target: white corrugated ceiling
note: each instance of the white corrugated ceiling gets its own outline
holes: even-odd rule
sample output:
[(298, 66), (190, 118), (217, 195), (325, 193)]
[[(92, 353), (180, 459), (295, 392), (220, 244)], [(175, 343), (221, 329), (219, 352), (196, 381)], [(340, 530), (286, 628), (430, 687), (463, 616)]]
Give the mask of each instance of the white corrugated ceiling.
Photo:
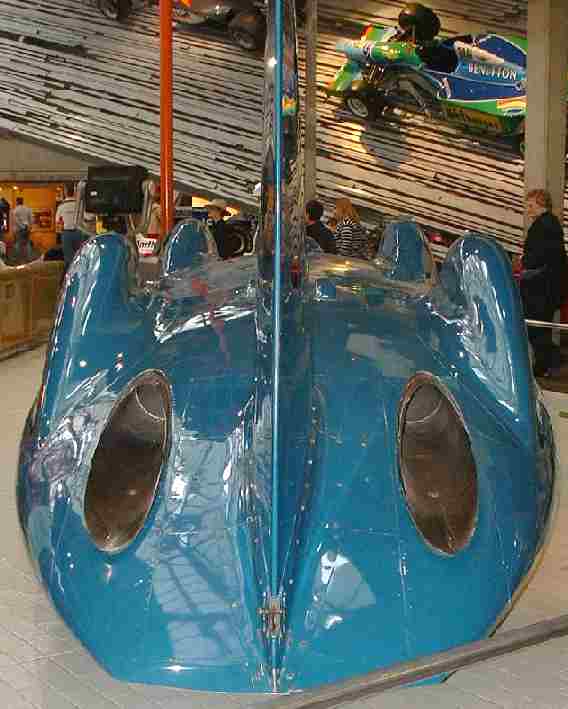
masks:
[[(104, 19), (93, 4), (76, 0), (3, 0), (0, 6), (0, 125), (22, 136), (47, 142), (85, 155), (115, 161), (142, 164), (157, 173), (159, 153), (158, 106), (159, 57), (156, 9), (141, 10), (124, 27)], [(514, 250), (522, 238), (523, 165), (512, 150), (492, 141), (476, 141), (447, 126), (418, 117), (408, 117), (397, 123), (377, 123), (371, 126), (355, 122), (333, 101), (326, 102), (320, 91), (319, 160), (319, 188), (322, 197), (330, 203), (340, 193), (351, 197), (356, 204), (390, 215), (410, 213), (423, 223), (458, 233), (471, 229), (492, 233)], [(262, 58), (237, 49), (222, 33), (197, 29), (175, 33), (175, 81), (176, 179), (192, 189), (252, 203), (251, 190), (260, 173), (261, 98), (263, 75)], [(338, 38), (354, 33), (357, 25), (378, 21), (394, 23), (404, 2), (320, 0), (319, 84), (326, 82), (342, 62), (334, 47)], [(437, 0), (431, 3), (441, 17), (444, 32), (493, 30), (523, 33), (526, 22), (526, 0)]]

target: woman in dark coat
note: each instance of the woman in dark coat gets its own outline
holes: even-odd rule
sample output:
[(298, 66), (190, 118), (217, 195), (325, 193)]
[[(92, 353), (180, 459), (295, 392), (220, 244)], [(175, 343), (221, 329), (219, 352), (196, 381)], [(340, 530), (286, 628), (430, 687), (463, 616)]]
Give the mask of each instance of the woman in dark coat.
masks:
[[(530, 225), (525, 243), (522, 259), (521, 292), (525, 316), (528, 319), (552, 321), (555, 313), (568, 294), (568, 261), (565, 248), (563, 230), (558, 218), (551, 212), (551, 201), (549, 193), (544, 190), (533, 190), (527, 194), (527, 214)], [(529, 328), (528, 333), (535, 355), (534, 372), (536, 376), (545, 376), (551, 369), (559, 365), (559, 354), (552, 341), (552, 330), (540, 328)]]

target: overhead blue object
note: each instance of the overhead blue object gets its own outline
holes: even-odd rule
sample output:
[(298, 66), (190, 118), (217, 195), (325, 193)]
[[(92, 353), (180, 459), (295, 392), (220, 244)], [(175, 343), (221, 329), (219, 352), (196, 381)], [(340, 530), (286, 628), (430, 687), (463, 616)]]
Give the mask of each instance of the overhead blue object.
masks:
[[(221, 262), (203, 226), (191, 221), (175, 229), (164, 251), (158, 281), (140, 289), (134, 252), (127, 238), (114, 233), (94, 238), (82, 248), (69, 270), (48, 353), (42, 388), (28, 418), (21, 447), (18, 483), (19, 517), (36, 569), (61, 616), (97, 661), (118, 679), (216, 691), (279, 692), (303, 690), (482, 638), (503, 618), (543, 543), (549, 520), (555, 473), (555, 451), (550, 421), (531, 373), (524, 322), (508, 259), (492, 240), (471, 234), (456, 242), (438, 270), (419, 227), (406, 219), (387, 228), (375, 261), (367, 262), (306, 250), (301, 195), (302, 165), (293, 2), (282, 2), (282, 54), (268, 41), (262, 208), (256, 255)], [(274, 56), (281, 56), (282, 91), (274, 88)], [(274, 2), (269, 2), (268, 26), (273, 28)]]

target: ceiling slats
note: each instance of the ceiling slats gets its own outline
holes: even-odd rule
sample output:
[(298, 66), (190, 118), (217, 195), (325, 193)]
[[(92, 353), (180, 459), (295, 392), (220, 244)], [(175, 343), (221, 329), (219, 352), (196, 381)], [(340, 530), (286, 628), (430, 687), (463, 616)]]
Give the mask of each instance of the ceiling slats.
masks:
[[(76, 0), (3, 0), (0, 6), (0, 127), (32, 139), (104, 160), (142, 164), (157, 175), (159, 171), (159, 59), (158, 18), (154, 7), (141, 8), (125, 26), (104, 19), (93, 4)], [(419, 222), (458, 234), (470, 230), (492, 233), (511, 250), (518, 250), (522, 241), (523, 165), (512, 149), (496, 141), (471, 138), (444, 124), (411, 115), (394, 122), (359, 123), (319, 91), (318, 188), (322, 199), (331, 204), (338, 195), (349, 195), (359, 206), (391, 216), (413, 214)], [(175, 33), (175, 180), (199, 192), (214, 194), (253, 205), (252, 188), (260, 177), (263, 58), (241, 51), (222, 33), (197, 28)], [(356, 25), (374, 22), (394, 23), (404, 3), (397, 0), (320, 0), (318, 82), (322, 87), (342, 62), (334, 47), (340, 37), (354, 35)], [(522, 33), (526, 24), (527, 0), (432, 0), (431, 4), (439, 13), (445, 33), (486, 30)]]

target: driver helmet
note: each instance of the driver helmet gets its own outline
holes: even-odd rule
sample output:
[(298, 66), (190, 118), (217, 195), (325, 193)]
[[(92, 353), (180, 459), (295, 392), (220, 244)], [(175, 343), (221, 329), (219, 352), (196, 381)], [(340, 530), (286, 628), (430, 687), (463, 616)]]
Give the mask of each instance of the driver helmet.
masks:
[(405, 36), (411, 37), (417, 43), (431, 42), (439, 32), (441, 28), (441, 24), (439, 19), (435, 12), (429, 8), (419, 3), (408, 3), (399, 14), (398, 20), (399, 26), (403, 31)]

